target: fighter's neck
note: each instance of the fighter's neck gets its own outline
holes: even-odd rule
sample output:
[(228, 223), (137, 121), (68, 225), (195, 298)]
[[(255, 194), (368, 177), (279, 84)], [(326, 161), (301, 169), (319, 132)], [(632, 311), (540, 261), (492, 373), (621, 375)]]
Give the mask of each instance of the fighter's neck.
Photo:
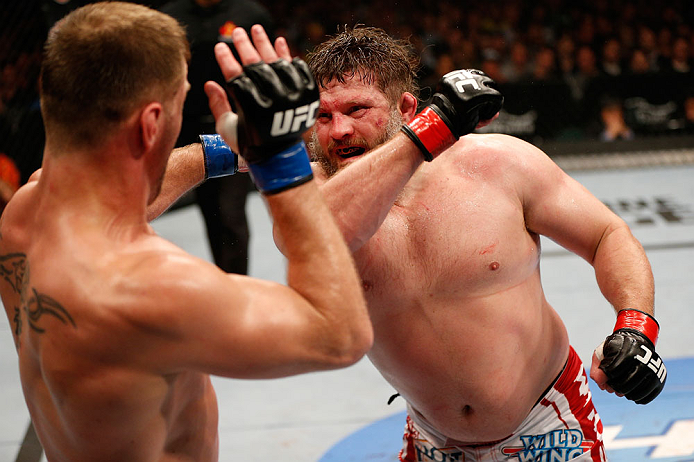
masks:
[(71, 210), (81, 215), (85, 220), (122, 223), (125, 227), (136, 224), (146, 224), (145, 213), (146, 203), (150, 188), (142, 163), (124, 156), (112, 155), (107, 152), (86, 153), (82, 152), (63, 152), (56, 154), (46, 147), (38, 191), (46, 213), (50, 213), (54, 210), (58, 213), (67, 213)]

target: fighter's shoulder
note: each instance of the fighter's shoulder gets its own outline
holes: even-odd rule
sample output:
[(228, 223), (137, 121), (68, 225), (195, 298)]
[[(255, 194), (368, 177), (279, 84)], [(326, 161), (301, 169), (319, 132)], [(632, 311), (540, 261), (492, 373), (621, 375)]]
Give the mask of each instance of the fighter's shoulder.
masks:
[(191, 289), (190, 283), (207, 280), (213, 275), (224, 274), (216, 266), (205, 260), (189, 253), (167, 240), (158, 236), (149, 236), (133, 247), (130, 253), (124, 254), (121, 269), (124, 274), (128, 274), (133, 279), (138, 280), (153, 287), (157, 286), (170, 290), (175, 290), (187, 285), (187, 290)]
[[(30, 223), (31, 217), (31, 210), (33, 198), (35, 197), (34, 192), (38, 182), (35, 180), (26, 183), (17, 190), (6, 205), (0, 216), (0, 236), (9, 237), (9, 229), (22, 230)], [(28, 238), (26, 231), (20, 231), (20, 237), (23, 233)]]
[[(154, 237), (142, 243), (150, 248), (133, 248), (122, 253), (110, 265), (111, 274), (108, 278), (113, 283), (109, 285), (117, 303), (114, 304), (121, 316), (131, 320), (131, 325), (148, 326), (159, 330), (165, 327), (160, 324), (170, 321), (169, 328), (180, 324), (175, 320), (183, 320), (195, 315), (210, 293), (224, 292), (231, 289), (233, 283), (223, 271), (208, 261), (188, 253), (162, 238)], [(104, 267), (109, 262), (105, 259), (100, 266)]]
[(522, 170), (536, 168), (549, 167), (554, 164), (544, 151), (532, 144), (519, 138), (510, 135), (494, 133), (490, 134), (469, 134), (459, 140), (454, 146), (456, 156), (474, 157), (483, 162), (490, 162), (511, 168), (518, 168)]
[(460, 140), (455, 146), (463, 152), (467, 153), (474, 150), (483, 153), (500, 153), (517, 152), (524, 153), (528, 152), (541, 153), (543, 152), (532, 144), (517, 137), (510, 135), (498, 133), (490, 133), (488, 134), (470, 134), (463, 137)]

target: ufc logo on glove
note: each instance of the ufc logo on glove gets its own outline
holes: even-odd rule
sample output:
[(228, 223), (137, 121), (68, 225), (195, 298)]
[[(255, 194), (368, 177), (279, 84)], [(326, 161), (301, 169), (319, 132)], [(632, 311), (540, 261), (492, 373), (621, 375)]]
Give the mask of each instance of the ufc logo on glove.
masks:
[(666, 368), (660, 357), (653, 358), (653, 353), (646, 345), (641, 345), (641, 349), (645, 351), (645, 354), (642, 356), (638, 355), (634, 358), (646, 365), (657, 374), (657, 376), (660, 380), (661, 384), (665, 382), (666, 374)]
[(302, 121), (304, 124), (304, 129), (309, 128), (315, 124), (320, 101), (316, 101), (311, 104), (302, 106), (295, 109), (288, 109), (284, 111), (275, 112), (270, 134), (274, 137), (282, 136), (292, 132), (298, 132), (302, 127)]
[(476, 78), (479, 78), (479, 74), (474, 73), (470, 70), (456, 70), (445, 75), (442, 79), (453, 81), (458, 92), (463, 93), (465, 92), (465, 86), (472, 86), (472, 89), (476, 90), (480, 90), (481, 88)]

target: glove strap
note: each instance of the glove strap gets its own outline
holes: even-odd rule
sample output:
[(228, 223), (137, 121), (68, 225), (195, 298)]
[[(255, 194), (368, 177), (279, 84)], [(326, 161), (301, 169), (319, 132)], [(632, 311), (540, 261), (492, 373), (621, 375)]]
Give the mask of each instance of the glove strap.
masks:
[(277, 193), (300, 185), (312, 179), (313, 175), (308, 154), (306, 148), (305, 143), (302, 141), (262, 162), (255, 164), (250, 164), (249, 169), (255, 184), (261, 193), (268, 195)]
[(655, 346), (659, 333), (659, 325), (655, 318), (648, 314), (639, 310), (631, 309), (621, 309), (618, 313), (614, 331), (621, 329), (635, 330), (645, 335)]
[(402, 127), (402, 131), (419, 147), (423, 154), (426, 161), (431, 161), (446, 149), (456, 142), (456, 138), (440, 114), (430, 105), (417, 115), (413, 119), (410, 123)]
[(205, 169), (205, 179), (218, 177), (235, 174), (238, 170), (238, 157), (223, 140), (219, 134), (212, 135), (199, 135), (203, 149)]

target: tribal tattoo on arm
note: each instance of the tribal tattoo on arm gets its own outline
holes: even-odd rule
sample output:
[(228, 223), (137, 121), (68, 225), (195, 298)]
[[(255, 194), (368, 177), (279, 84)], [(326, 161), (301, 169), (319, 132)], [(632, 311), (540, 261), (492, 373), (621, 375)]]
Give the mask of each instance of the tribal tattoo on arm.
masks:
[(23, 320), (25, 312), (27, 325), (36, 333), (44, 333), (46, 328), (40, 325), (41, 318), (46, 315), (55, 317), (63, 324), (78, 328), (69, 311), (53, 298), (46, 294), (40, 292), (34, 287), (30, 287), (30, 277), (29, 264), (25, 254), (21, 253), (11, 253), (4, 255), (0, 255), (0, 276), (11, 288), (13, 292), (19, 296), (19, 305), (14, 307), (13, 330), (18, 348), (19, 346), (19, 337), (24, 326)]
[[(6, 255), (0, 256), (0, 276), (8, 283), (9, 283), (15, 293), (21, 294), (22, 285), (25, 275), (28, 271), (28, 264), (26, 260), (26, 255), (22, 253), (11, 253)], [(27, 275), (27, 283), (28, 281), (28, 274)]]

